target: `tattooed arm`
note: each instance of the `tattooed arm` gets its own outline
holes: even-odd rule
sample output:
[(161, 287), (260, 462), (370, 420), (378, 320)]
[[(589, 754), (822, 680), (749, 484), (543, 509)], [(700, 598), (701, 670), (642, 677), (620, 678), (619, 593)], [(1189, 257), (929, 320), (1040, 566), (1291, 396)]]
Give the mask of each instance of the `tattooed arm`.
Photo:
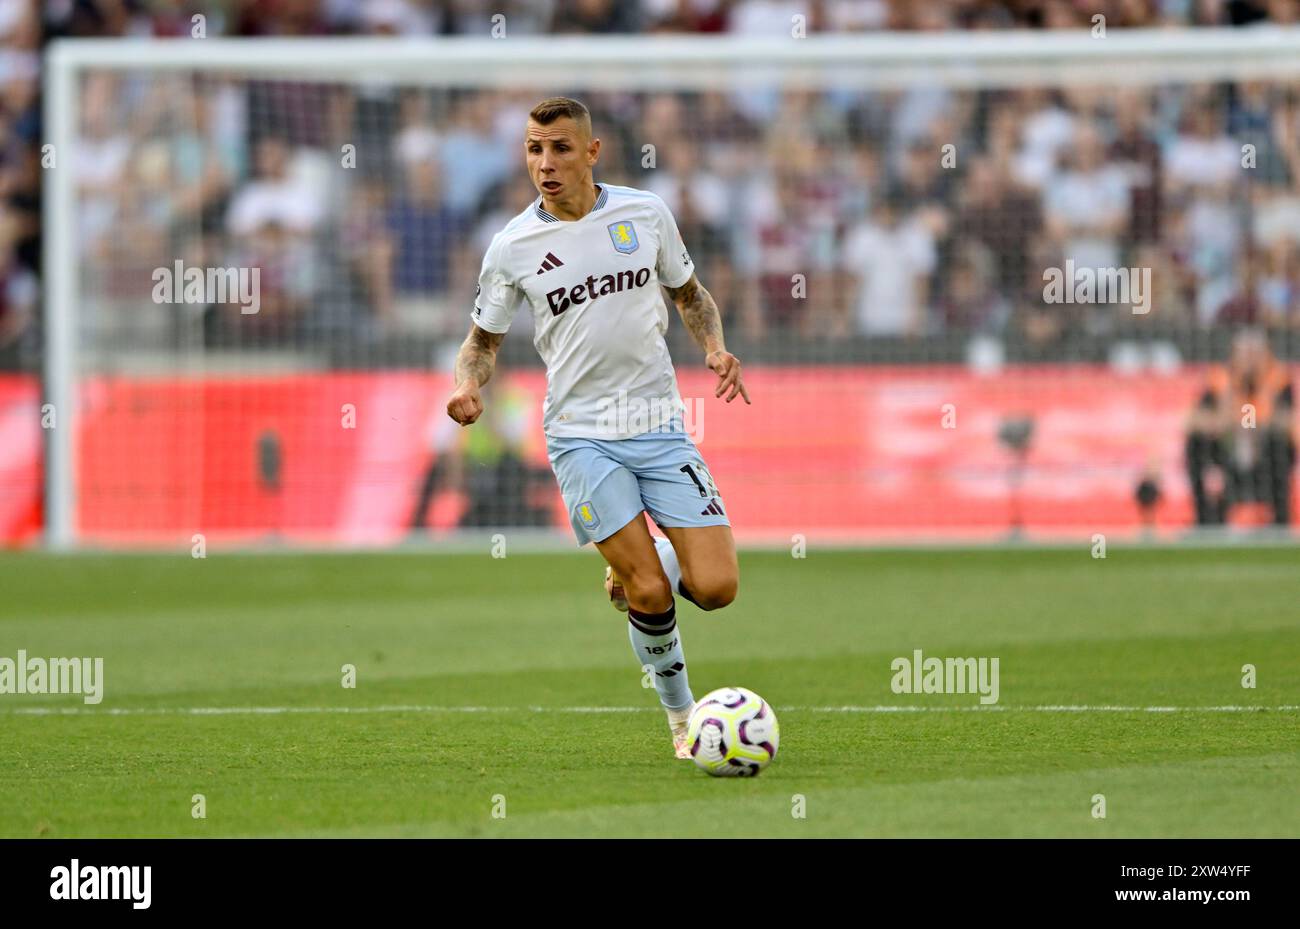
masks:
[(690, 279), (681, 286), (667, 289), (687, 329), (706, 354), (706, 365), (721, 378), (714, 397), (720, 397), (729, 390), (726, 402), (731, 402), (739, 393), (748, 405), (751, 401), (742, 379), (740, 360), (726, 350), (718, 308), (713, 298), (692, 272)]
[(505, 334), (492, 333), (474, 325), (460, 349), (455, 363), (454, 376), (456, 387), (447, 405), (447, 414), (462, 426), (470, 425), (478, 419), (484, 409), (479, 388), (489, 381), (494, 371), (496, 356)]

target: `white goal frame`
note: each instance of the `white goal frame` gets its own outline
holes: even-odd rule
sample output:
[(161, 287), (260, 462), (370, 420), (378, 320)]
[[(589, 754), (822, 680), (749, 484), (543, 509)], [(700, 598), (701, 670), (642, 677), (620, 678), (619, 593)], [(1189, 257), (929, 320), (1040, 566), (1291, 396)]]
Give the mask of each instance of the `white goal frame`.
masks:
[(71, 166), (79, 115), (79, 81), (89, 70), (236, 71), (250, 76), (342, 81), (392, 80), (406, 85), (563, 88), (582, 82), (604, 89), (651, 90), (756, 86), (886, 88), (929, 85), (964, 88), (1042, 84), (1145, 85), (1160, 82), (1300, 78), (1300, 27), (1262, 26), (1242, 29), (1112, 30), (1097, 38), (1088, 30), (915, 34), (885, 33), (781, 39), (689, 36), (666, 37), (450, 38), (404, 39), (351, 38), (288, 40), (263, 39), (59, 40), (48, 46), (44, 71), (44, 143), (53, 145), (56, 165), (45, 174), (43, 290), (44, 330), (43, 402), (53, 404), (57, 425), (46, 432), (44, 468), (45, 545), (55, 551), (76, 548), (77, 309), (80, 301), (76, 246), (76, 198)]

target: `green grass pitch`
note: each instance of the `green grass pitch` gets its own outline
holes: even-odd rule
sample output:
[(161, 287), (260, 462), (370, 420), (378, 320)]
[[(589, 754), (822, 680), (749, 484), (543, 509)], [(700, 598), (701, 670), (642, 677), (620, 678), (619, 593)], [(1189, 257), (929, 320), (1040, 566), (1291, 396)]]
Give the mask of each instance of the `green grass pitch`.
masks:
[[(715, 780), (672, 756), (665, 722), (631, 657), (624, 620), (602, 597), (596, 554), (222, 555), (0, 555), (0, 656), (98, 656), (104, 659), (105, 699), (89, 708), (76, 696), (0, 695), (0, 836), (1300, 836), (1300, 556), (1295, 549), (1111, 549), (1105, 561), (1079, 550), (869, 551), (743, 552), (741, 596), (730, 608), (708, 615), (678, 601), (694, 693), (736, 683), (762, 693), (779, 713), (783, 738), (776, 762), (756, 780)], [(975, 696), (893, 694), (889, 662), (918, 648), (928, 656), (999, 657), (1001, 698), (995, 710), (977, 710)], [(1151, 711), (1148, 707), (1262, 707), (1247, 711)], [(254, 708), (277, 712), (193, 713), (196, 708)], [(341, 687), (344, 664), (356, 665), (356, 688)], [(1256, 688), (1241, 686), (1246, 663), (1256, 667)], [(205, 797), (206, 819), (191, 816), (195, 794)], [(1093, 817), (1095, 794), (1105, 796), (1106, 818)], [(912, 708), (901, 712), (862, 711), (880, 705)]]

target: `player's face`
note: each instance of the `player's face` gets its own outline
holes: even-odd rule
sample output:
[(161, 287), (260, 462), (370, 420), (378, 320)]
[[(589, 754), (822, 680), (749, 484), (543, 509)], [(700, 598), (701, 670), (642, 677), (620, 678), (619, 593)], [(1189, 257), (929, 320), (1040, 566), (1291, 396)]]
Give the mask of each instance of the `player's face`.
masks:
[(591, 170), (597, 160), (600, 144), (599, 140), (590, 138), (572, 119), (562, 118), (544, 126), (530, 120), (527, 127), (525, 142), (526, 158), (531, 180), (544, 199), (554, 201), (567, 199), (592, 183)]

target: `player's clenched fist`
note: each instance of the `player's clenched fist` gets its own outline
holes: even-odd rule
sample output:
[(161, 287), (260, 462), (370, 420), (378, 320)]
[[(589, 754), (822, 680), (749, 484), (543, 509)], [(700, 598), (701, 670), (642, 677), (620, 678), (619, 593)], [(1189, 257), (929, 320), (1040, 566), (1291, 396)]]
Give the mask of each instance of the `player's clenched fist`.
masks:
[(456, 388), (447, 405), (447, 412), (450, 417), (462, 426), (470, 425), (478, 419), (484, 409), (479, 388), (470, 381), (466, 381)]

